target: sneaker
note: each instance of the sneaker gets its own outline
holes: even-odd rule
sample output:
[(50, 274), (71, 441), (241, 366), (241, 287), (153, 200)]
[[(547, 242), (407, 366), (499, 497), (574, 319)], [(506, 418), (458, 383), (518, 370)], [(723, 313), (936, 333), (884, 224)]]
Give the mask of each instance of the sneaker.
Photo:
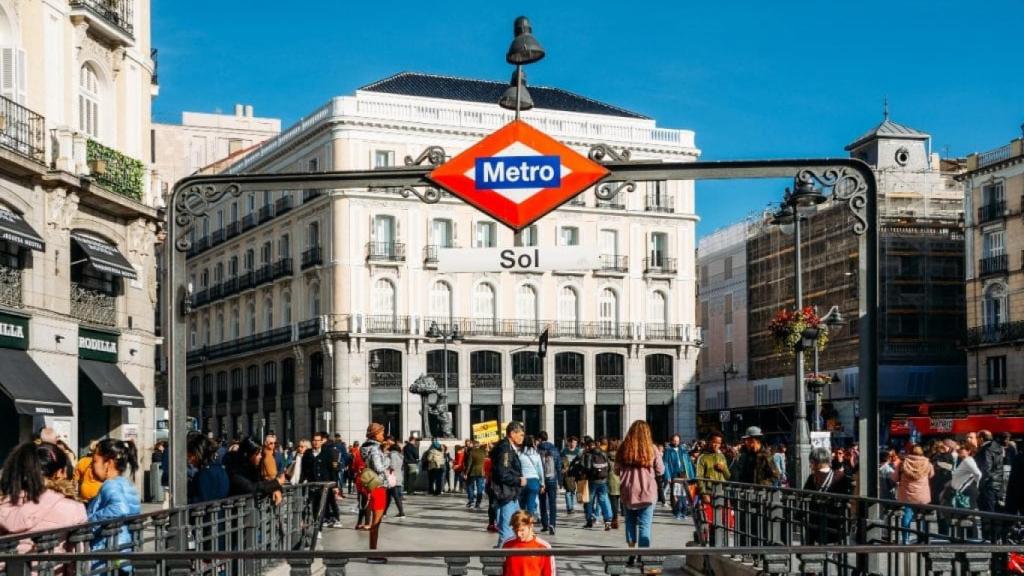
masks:
[(336, 521), (331, 524), (332, 529), (333, 528), (339, 528), (337, 529), (343, 528), (343, 523), (339, 520)]
[(594, 524), (593, 521), (589, 521), (582, 527), (585, 529), (589, 529), (593, 528)]
[(488, 533), (489, 532), (495, 533), (499, 531), (498, 530), (497, 527), (493, 524), (489, 524), (486, 529)]
[(395, 517), (401, 519), (406, 517), (406, 514), (404, 513), (400, 513)]
[(609, 522), (605, 522), (604, 525), (604, 530), (606, 531), (610, 531), (611, 529), (611, 523)]
[(555, 528), (553, 527), (549, 527), (547, 530), (549, 535), (555, 535)]
[(472, 504), (473, 503), (467, 502), (465, 507), (468, 509), (471, 508)]
[(676, 514), (673, 516), (675, 520), (683, 520), (684, 518), (684, 516), (677, 514)]

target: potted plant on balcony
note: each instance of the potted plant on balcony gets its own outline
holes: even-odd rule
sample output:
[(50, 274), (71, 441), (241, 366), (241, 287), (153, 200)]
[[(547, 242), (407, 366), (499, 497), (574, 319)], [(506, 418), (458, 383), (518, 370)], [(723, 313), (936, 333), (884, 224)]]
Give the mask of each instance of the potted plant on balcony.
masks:
[(816, 346), (819, 351), (823, 350), (828, 341), (828, 330), (821, 320), (815, 313), (813, 308), (808, 306), (800, 310), (783, 309), (776, 313), (768, 327), (769, 332), (775, 341), (777, 349), (783, 350), (792, 355), (797, 351), (801, 351)]

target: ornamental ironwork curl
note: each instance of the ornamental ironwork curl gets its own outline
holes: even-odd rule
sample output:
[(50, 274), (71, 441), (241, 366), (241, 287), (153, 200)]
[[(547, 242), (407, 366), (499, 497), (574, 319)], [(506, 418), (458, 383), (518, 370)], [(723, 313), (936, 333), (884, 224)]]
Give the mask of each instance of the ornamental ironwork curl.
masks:
[(857, 235), (863, 235), (867, 230), (869, 225), (866, 213), (868, 184), (860, 172), (844, 167), (831, 167), (822, 169), (820, 173), (808, 168), (800, 170), (794, 180), (814, 185), (816, 183), (826, 188), (831, 188), (833, 199), (843, 202), (847, 205), (856, 221), (853, 226), (853, 232)]
[(399, 194), (407, 199), (410, 195), (414, 195), (423, 202), (429, 204), (434, 204), (440, 201), (442, 194), (439, 189), (431, 187), (427, 187), (421, 192), (417, 187), (405, 186), (400, 189)]
[(419, 166), (425, 163), (432, 166), (438, 166), (444, 163), (447, 157), (445, 150), (439, 146), (429, 146), (415, 159), (411, 156), (406, 156), (404, 159), (405, 166)]
[(210, 184), (190, 186), (180, 194), (174, 205), (175, 221), (181, 232), (175, 240), (175, 247), (178, 251), (185, 252), (189, 250), (191, 246), (190, 238), (192, 229), (195, 225), (196, 217), (208, 217), (207, 211), (211, 204), (215, 203), (228, 194), (238, 197), (241, 193), (241, 187), (235, 182), (222, 185), (216, 185)]
[(626, 162), (630, 160), (631, 154), (630, 150), (624, 148), (618, 151), (611, 147), (605, 144), (596, 144), (590, 148), (588, 155), (589, 159), (598, 162), (612, 161), (617, 162)]
[(625, 192), (630, 193), (635, 191), (637, 186), (634, 181), (620, 181), (616, 182), (608, 182), (600, 184), (595, 188), (595, 195), (599, 200), (606, 201), (611, 201), (621, 192)]

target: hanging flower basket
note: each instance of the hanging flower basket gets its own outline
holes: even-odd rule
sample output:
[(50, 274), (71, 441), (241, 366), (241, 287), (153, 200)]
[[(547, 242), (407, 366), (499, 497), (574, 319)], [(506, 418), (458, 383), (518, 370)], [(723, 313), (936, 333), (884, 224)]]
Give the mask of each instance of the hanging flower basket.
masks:
[(805, 377), (805, 385), (823, 388), (832, 382), (832, 376), (825, 373), (808, 373)]
[[(806, 307), (797, 311), (785, 309), (779, 311), (773, 318), (768, 327), (770, 333), (775, 341), (777, 349), (792, 355), (797, 351), (801, 351), (815, 345), (819, 351), (823, 350), (828, 340), (827, 328), (815, 313), (812, 307)], [(807, 342), (810, 334), (811, 341)]]

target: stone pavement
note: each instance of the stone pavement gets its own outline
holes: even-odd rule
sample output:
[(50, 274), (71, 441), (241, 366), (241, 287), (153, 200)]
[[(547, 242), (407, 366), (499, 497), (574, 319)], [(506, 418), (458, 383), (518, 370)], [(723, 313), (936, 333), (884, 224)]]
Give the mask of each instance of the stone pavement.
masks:
[[(381, 550), (480, 549), (494, 547), (497, 535), (486, 531), (486, 508), (476, 511), (465, 509), (465, 497), (453, 495), (431, 496), (418, 495), (405, 498), (407, 517), (399, 519), (393, 505), (381, 528)], [(554, 536), (542, 535), (553, 547), (625, 547), (623, 528), (605, 532), (603, 528), (583, 529), (585, 521), (581, 506), (569, 517), (564, 512), (564, 499), (560, 498), (558, 526)], [(370, 565), (361, 560), (352, 561), (347, 567), (346, 576), (382, 576), (398, 574), (402, 576), (437, 576), (446, 574), (444, 562), (439, 559), (393, 559), (386, 565)], [(344, 529), (325, 528), (319, 547), (324, 550), (364, 550), (368, 548), (368, 532), (355, 531), (355, 497), (341, 501)], [(652, 546), (681, 547), (694, 538), (692, 521), (675, 521), (668, 509), (658, 506), (655, 517)], [(604, 574), (604, 567), (599, 558), (571, 558), (557, 561), (558, 573), (564, 575)], [(665, 574), (681, 574), (682, 558), (671, 558), (666, 561)], [(480, 575), (480, 562), (475, 559), (469, 565), (469, 574)], [(314, 574), (324, 572), (318, 562), (314, 567)]]

